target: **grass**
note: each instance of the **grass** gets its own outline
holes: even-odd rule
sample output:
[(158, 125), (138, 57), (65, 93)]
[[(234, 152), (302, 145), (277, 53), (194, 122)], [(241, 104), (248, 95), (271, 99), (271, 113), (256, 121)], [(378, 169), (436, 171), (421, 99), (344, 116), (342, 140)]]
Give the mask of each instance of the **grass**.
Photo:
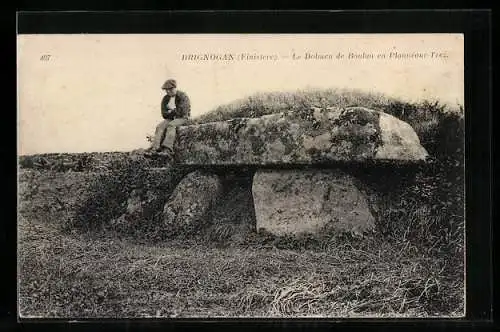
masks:
[(20, 219), (20, 249), (19, 255), (20, 285), (20, 311), (22, 316), (39, 317), (123, 318), (128, 317), (297, 317), (327, 316), (332, 317), (380, 316), (393, 317), (440, 315), (460, 315), (462, 291), (460, 276), (449, 276), (450, 268), (445, 257), (439, 259), (427, 257), (411, 246), (388, 242), (381, 238), (335, 240), (318, 247), (297, 246), (293, 250), (280, 248), (279, 242), (269, 242), (263, 237), (256, 236), (252, 245), (242, 244), (220, 248), (214, 242), (174, 241), (160, 245), (140, 244), (130, 240), (90, 233), (69, 235), (60, 232), (54, 224), (36, 222)]
[(331, 106), (333, 105), (341, 107), (362, 105), (369, 108), (380, 109), (396, 100), (380, 94), (370, 93), (349, 89), (302, 89), (297, 91), (277, 92), (259, 93), (237, 100), (225, 105), (221, 105), (195, 119), (195, 122), (200, 123), (225, 120), (238, 117), (255, 117), (290, 110), (300, 109), (311, 106)]

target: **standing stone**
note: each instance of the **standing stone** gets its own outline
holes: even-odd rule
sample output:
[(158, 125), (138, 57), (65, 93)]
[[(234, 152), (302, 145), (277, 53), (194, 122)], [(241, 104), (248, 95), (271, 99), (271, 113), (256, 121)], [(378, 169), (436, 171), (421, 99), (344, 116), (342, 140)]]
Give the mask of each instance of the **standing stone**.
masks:
[(375, 228), (375, 220), (370, 211), (368, 201), (362, 192), (357, 188), (353, 177), (339, 170), (333, 170), (277, 170), (257, 171), (254, 177), (252, 190), (255, 207), (257, 229), (263, 228), (268, 231), (277, 235), (308, 233), (317, 234), (329, 229), (360, 234)]
[(166, 227), (166, 231), (171, 235), (185, 234), (185, 235), (194, 233), (210, 223), (210, 212), (222, 192), (222, 181), (217, 175), (204, 173), (199, 171), (195, 171), (185, 176), (176, 187), (164, 207), (163, 212), (164, 223)]

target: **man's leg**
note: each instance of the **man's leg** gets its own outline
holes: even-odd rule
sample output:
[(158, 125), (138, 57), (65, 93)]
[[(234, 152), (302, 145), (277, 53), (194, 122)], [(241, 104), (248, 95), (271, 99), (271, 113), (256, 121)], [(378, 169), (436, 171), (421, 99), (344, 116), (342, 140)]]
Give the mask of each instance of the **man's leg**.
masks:
[(163, 120), (162, 122), (158, 124), (156, 128), (155, 133), (151, 147), (152, 150), (159, 150), (164, 139), (165, 138), (166, 130), (168, 126), (171, 121), (169, 120)]
[(176, 127), (184, 124), (188, 121), (187, 120), (183, 118), (179, 118), (171, 121), (167, 124), (164, 138), (161, 144), (161, 146), (167, 148), (171, 151), (173, 151), (173, 147), (176, 136)]

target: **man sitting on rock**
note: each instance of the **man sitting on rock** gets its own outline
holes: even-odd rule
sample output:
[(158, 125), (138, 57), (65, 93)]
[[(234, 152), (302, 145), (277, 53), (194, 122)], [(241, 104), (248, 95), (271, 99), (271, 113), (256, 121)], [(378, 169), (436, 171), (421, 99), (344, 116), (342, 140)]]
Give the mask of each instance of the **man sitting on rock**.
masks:
[(186, 123), (190, 116), (190, 101), (186, 93), (177, 90), (177, 82), (173, 79), (169, 79), (163, 84), (162, 88), (166, 93), (161, 102), (161, 114), (164, 120), (156, 127), (155, 135), (151, 146), (148, 150), (149, 153), (166, 155), (172, 158), (173, 154), (173, 146), (176, 134), (176, 127)]

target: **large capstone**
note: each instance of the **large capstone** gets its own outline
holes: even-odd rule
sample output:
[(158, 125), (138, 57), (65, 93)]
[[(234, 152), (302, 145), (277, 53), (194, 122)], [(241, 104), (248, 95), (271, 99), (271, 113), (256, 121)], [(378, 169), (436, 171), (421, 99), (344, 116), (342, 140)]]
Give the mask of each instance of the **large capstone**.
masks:
[(163, 215), (166, 232), (171, 235), (186, 235), (193, 234), (209, 224), (211, 218), (210, 213), (222, 192), (223, 187), (221, 180), (217, 175), (195, 171), (185, 176), (176, 187), (163, 209)]
[(275, 165), (298, 164), (319, 164), (341, 162), (387, 161), (417, 162), (425, 160), (428, 154), (421, 145), (418, 136), (410, 125), (388, 114), (361, 107), (349, 108), (312, 108), (299, 111), (291, 111), (263, 116), (258, 118), (240, 118), (224, 121), (178, 127), (174, 148), (177, 162), (186, 165)]
[(296, 235), (305, 233), (318, 234), (331, 230), (356, 234), (362, 234), (374, 230), (375, 226), (375, 220), (371, 212), (367, 198), (359, 188), (360, 184), (356, 179), (342, 171), (336, 169), (332, 170), (265, 170), (257, 171), (254, 177), (252, 190), (256, 217), (257, 229), (263, 229), (276, 235)]
[(142, 181), (141, 185), (135, 185), (128, 195), (127, 199), (122, 206), (124, 207), (123, 212), (119, 217), (110, 220), (110, 223), (116, 230), (127, 231), (134, 229), (141, 223), (152, 222), (156, 218), (156, 214), (162, 209), (165, 204), (165, 192), (172, 192), (177, 175), (169, 167), (161, 168), (154, 168), (152, 167), (147, 169), (145, 173), (140, 177)]

